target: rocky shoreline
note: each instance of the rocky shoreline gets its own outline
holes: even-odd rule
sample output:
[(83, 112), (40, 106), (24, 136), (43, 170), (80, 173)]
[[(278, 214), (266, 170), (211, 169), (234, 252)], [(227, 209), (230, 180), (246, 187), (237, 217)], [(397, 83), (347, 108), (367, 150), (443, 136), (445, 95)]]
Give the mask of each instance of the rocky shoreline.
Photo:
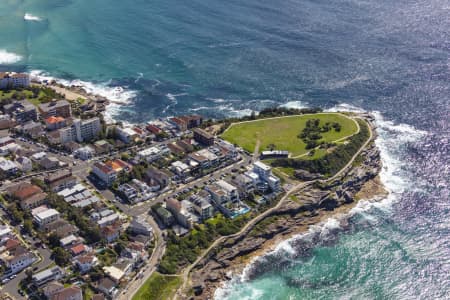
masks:
[(330, 217), (338, 214), (343, 215), (349, 212), (357, 203), (359, 199), (371, 199), (375, 200), (383, 198), (387, 193), (380, 181), (378, 175), (382, 166), (379, 150), (372, 141), (361, 153), (359, 162), (338, 178), (326, 184), (316, 184), (307, 186), (286, 201), (252, 229), (237, 237), (230, 238), (221, 244), (221, 248), (211, 252), (192, 270), (190, 286), (194, 289), (195, 295), (192, 299), (212, 299), (216, 289), (231, 279), (234, 274), (241, 274), (244, 268), (256, 257), (267, 253), (282, 241), (306, 231), (312, 225), (316, 225)]

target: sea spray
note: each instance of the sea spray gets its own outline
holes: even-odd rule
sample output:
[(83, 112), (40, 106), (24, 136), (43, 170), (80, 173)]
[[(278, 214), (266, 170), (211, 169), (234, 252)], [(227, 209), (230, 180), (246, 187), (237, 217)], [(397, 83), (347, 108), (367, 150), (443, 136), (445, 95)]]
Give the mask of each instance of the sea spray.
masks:
[(37, 22), (42, 21), (42, 18), (41, 18), (37, 16), (35, 16), (29, 13), (26, 13), (24, 16), (24, 20), (27, 21), (33, 21)]
[(58, 83), (68, 87), (73, 86), (81, 87), (88, 93), (101, 96), (113, 101), (109, 106), (108, 104), (105, 114), (105, 119), (108, 121), (112, 121), (116, 116), (122, 112), (122, 105), (131, 105), (133, 101), (137, 94), (137, 92), (132, 90), (128, 90), (125, 88), (120, 90), (116, 90), (116, 86), (111, 85), (111, 80), (106, 82), (100, 83), (95, 83), (86, 81), (78, 80), (69, 80), (58, 78), (53, 77), (46, 73), (40, 70), (34, 70), (30, 72), (31, 77), (41, 81), (46, 81), (50, 82), (54, 80)]
[(15, 53), (13, 53), (3, 49), (0, 49), (0, 65), (7, 65), (14, 64), (22, 60), (22, 56)]
[[(337, 214), (315, 225), (310, 226), (307, 232), (300, 234), (280, 243), (275, 249), (261, 256), (253, 258), (251, 262), (245, 267), (241, 274), (235, 276), (229, 281), (215, 291), (214, 299), (233, 299), (244, 295), (253, 294), (257, 291), (259, 296), (268, 293), (277, 295), (270, 291), (258, 289), (252, 284), (252, 280), (265, 273), (288, 268), (290, 264), (304, 263), (304, 259), (309, 256), (313, 248), (335, 242), (339, 234), (353, 226), (357, 227), (366, 224), (372, 227), (377, 225), (377, 214), (373, 210), (380, 211), (384, 214), (392, 214), (391, 207), (399, 199), (398, 195), (406, 188), (410, 188), (413, 184), (402, 170), (402, 163), (399, 149), (410, 143), (418, 140), (424, 136), (426, 132), (418, 130), (406, 124), (396, 124), (385, 120), (380, 112), (373, 112), (377, 128), (378, 136), (375, 142), (379, 149), (383, 166), (380, 176), (380, 180), (390, 193), (382, 199), (361, 199), (347, 214)], [(331, 108), (327, 111), (336, 111), (349, 110), (362, 113), (364, 109), (344, 103)], [(360, 220), (351, 222), (355, 218)], [(249, 289), (248, 293), (243, 291)], [(298, 262), (298, 258), (303, 259)]]

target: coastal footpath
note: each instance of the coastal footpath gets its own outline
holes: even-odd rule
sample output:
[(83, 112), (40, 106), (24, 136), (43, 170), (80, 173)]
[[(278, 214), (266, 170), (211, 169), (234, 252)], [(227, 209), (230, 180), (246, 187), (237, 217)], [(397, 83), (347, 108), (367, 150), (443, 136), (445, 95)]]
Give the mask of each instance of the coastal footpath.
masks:
[(370, 136), (361, 148), (343, 168), (332, 177), (326, 180), (312, 180), (299, 183), (286, 193), (276, 206), (262, 214), (252, 222), (250, 222), (237, 234), (224, 238), (213, 245), (195, 262), (184, 273), (185, 282), (180, 289), (185, 293), (178, 293), (178, 298), (186, 298), (193, 295), (195, 299), (212, 299), (217, 288), (221, 286), (235, 275), (241, 273), (254, 257), (265, 254), (273, 249), (275, 245), (282, 241), (306, 231), (312, 225), (318, 224), (325, 219), (334, 215), (346, 213), (361, 199), (375, 199), (387, 193), (379, 181), (378, 175), (382, 166), (379, 152), (374, 142), (376, 135), (370, 122), (371, 116), (363, 115), (369, 125)]

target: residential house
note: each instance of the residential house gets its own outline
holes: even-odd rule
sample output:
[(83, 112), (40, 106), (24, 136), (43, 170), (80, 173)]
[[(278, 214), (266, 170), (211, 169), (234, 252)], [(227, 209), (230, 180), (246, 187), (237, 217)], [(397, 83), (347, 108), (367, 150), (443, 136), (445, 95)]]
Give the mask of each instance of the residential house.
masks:
[(66, 288), (65, 288), (54, 293), (49, 299), (52, 300), (83, 300), (83, 293), (81, 288), (77, 286), (71, 286)]
[(10, 116), (5, 114), (0, 114), (0, 130), (8, 129), (14, 127), (16, 123), (14, 120), (12, 120)]
[(36, 223), (40, 227), (42, 227), (46, 225), (59, 219), (60, 215), (60, 213), (54, 209), (48, 209), (33, 215), (33, 218)]
[(191, 216), (186, 208), (183, 204), (183, 203), (177, 200), (178, 199), (168, 198), (166, 202), (166, 206), (167, 210), (171, 212), (174, 216), (178, 224), (188, 229), (192, 228), (192, 220)]
[(60, 291), (64, 289), (64, 285), (61, 283), (57, 281), (54, 281), (50, 282), (42, 287), (43, 294), (49, 299), (51, 298), (51, 296)]
[(103, 293), (107, 296), (113, 298), (115, 297), (118, 292), (117, 287), (116, 289), (116, 284), (113, 280), (108, 277), (103, 277), (105, 278), (101, 278), (98, 282), (97, 281), (94, 285), (98, 291), (102, 292)]
[(193, 130), (194, 136), (195, 141), (207, 146), (212, 146), (214, 143), (214, 136), (202, 129), (198, 128), (194, 128)]
[(45, 169), (48, 170), (57, 168), (60, 164), (60, 162), (56, 157), (48, 156), (39, 161), (39, 165)]
[(65, 100), (55, 101), (57, 100), (53, 100), (47, 103), (43, 103), (38, 105), (38, 108), (42, 117), (46, 119), (52, 116), (59, 116), (65, 118), (71, 117), (72, 113), (71, 108), (71, 106), (69, 102)]
[(174, 155), (180, 156), (184, 156), (185, 153), (183, 148), (178, 145), (174, 142), (175, 143), (171, 143), (167, 144), (167, 146)]
[(180, 116), (179, 119), (183, 120), (187, 125), (187, 129), (191, 129), (195, 127), (199, 127), (203, 122), (203, 117), (199, 115), (188, 115), (184, 116)]
[(211, 196), (207, 191), (203, 190), (198, 193), (190, 197), (189, 200), (193, 205), (194, 210), (200, 215), (202, 220), (204, 221), (212, 217), (214, 213), (214, 209), (210, 202)]
[(241, 196), (243, 198), (250, 194), (250, 193), (254, 192), (254, 189), (255, 185), (253, 179), (251, 178), (246, 174), (239, 174), (230, 182), (238, 188)]
[(44, 133), (43, 127), (42, 126), (39, 122), (29, 121), (26, 123), (24, 123), (24, 124), (17, 127), (17, 131), (21, 132), (21, 133), (32, 137), (33, 138), (37, 138), (43, 135)]
[(23, 246), (20, 245), (2, 254), (1, 258), (7, 269), (6, 273), (11, 274), (15, 274), (26, 268), (32, 264), (36, 259), (34, 255)]
[(24, 156), (21, 156), (16, 159), (16, 163), (18, 164), (21, 171), (25, 173), (31, 171), (33, 167), (32, 162), (30, 159)]
[(150, 147), (140, 151), (137, 153), (136, 158), (139, 160), (144, 160), (148, 162), (152, 162), (170, 153), (170, 149), (160, 146), (156, 147)]
[(126, 144), (128, 144), (134, 142), (139, 135), (138, 134), (138, 133), (131, 128), (129, 127), (121, 128), (123, 127), (116, 126), (116, 134), (119, 139)]
[(265, 164), (260, 161), (258, 161), (254, 163), (253, 168), (253, 172), (257, 174), (264, 181), (268, 184), (273, 191), (279, 191), (281, 188), (280, 179), (273, 175), (271, 169), (271, 167)]
[(162, 129), (157, 126), (152, 124), (148, 124), (146, 127), (146, 129), (150, 132), (155, 135), (157, 135), (163, 132)]
[(25, 73), (7, 72), (1, 72), (0, 75), (0, 89), (12, 89), (29, 87), (30, 83), (30, 79), (29, 74)]
[(66, 126), (66, 119), (62, 117), (58, 116), (51, 116), (45, 119), (46, 128), (51, 131), (56, 130), (62, 128)]
[(144, 216), (140, 215), (142, 216), (134, 217), (132, 220), (128, 228), (128, 231), (136, 235), (140, 234), (142, 235), (151, 236), (153, 232), (153, 229), (150, 224), (146, 221)]
[(191, 170), (189, 166), (181, 161), (176, 161), (171, 164), (171, 170), (177, 175), (181, 178), (184, 178), (190, 176), (190, 174)]
[(168, 119), (170, 123), (174, 125), (179, 131), (186, 131), (187, 129), (187, 124), (186, 120), (180, 119), (182, 118), (173, 117)]
[(150, 167), (146, 172), (144, 176), (145, 180), (149, 182), (153, 180), (157, 182), (161, 187), (162, 188), (168, 186), (170, 183), (170, 178), (168, 174), (154, 167)]
[(12, 231), (9, 225), (0, 225), (0, 240), (4, 240), (12, 236)]
[(11, 175), (17, 174), (17, 173), (19, 170), (19, 166), (15, 162), (4, 158), (5, 157), (0, 157), (0, 169), (4, 174)]
[(118, 226), (108, 225), (101, 228), (101, 234), (104, 239), (109, 243), (111, 243), (118, 239), (120, 234), (120, 227)]
[(40, 206), (46, 202), (47, 198), (47, 193), (41, 192), (42, 193), (38, 193), (26, 198), (20, 201), (20, 205), (23, 210), (30, 210), (39, 206)]
[(73, 152), (74, 156), (84, 161), (88, 160), (93, 158), (95, 154), (95, 150), (90, 146), (85, 146), (78, 149)]
[(163, 224), (167, 226), (171, 226), (174, 222), (174, 217), (171, 212), (164, 208), (164, 207), (161, 206), (157, 208), (155, 212), (160, 219), (163, 223)]
[(94, 143), (94, 149), (97, 154), (103, 154), (108, 153), (113, 150), (114, 147), (109, 143), (105, 140), (99, 140)]
[(5, 113), (11, 116), (17, 123), (22, 124), (23, 124), (29, 121), (37, 121), (38, 119), (38, 115), (35, 106), (26, 100), (21, 100), (23, 101), (16, 101), (11, 104), (8, 104), (4, 105), (3, 109)]
[(110, 166), (102, 162), (97, 162), (93, 165), (92, 170), (92, 172), (101, 180), (107, 185), (110, 186), (117, 178), (117, 172)]
[(49, 185), (49, 186), (53, 192), (59, 192), (65, 189), (69, 189), (75, 186), (77, 182), (77, 180), (75, 176), (73, 176), (71, 170), (67, 169), (57, 171), (53, 173), (47, 174), (45, 178), (45, 183)]
[(86, 254), (76, 257), (75, 260), (74, 260), (77, 267), (80, 271), (83, 274), (91, 270), (92, 268), (93, 267), (98, 264), (98, 260), (96, 256), (93, 254)]
[(103, 266), (103, 271), (117, 284), (119, 284), (122, 279), (125, 275), (125, 272), (115, 266), (105, 266), (104, 268)]
[(43, 285), (48, 282), (61, 279), (64, 275), (64, 271), (59, 267), (55, 266), (48, 269), (42, 271), (33, 275), (32, 277), (32, 281), (35, 286), (39, 287)]
[(190, 139), (186, 139), (184, 140), (180, 140), (176, 141), (176, 145), (179, 147), (181, 147), (185, 153), (189, 153), (193, 151), (194, 151), (194, 146), (192, 144)]
[(7, 136), (0, 138), (0, 147), (2, 147), (10, 144), (14, 144), (15, 142), (15, 141), (12, 137), (8, 136)]

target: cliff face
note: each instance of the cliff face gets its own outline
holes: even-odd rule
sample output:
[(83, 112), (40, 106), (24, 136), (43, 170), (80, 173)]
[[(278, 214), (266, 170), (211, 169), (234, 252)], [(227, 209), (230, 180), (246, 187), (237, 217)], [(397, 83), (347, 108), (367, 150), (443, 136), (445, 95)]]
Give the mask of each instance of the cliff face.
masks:
[(196, 294), (195, 299), (212, 299), (216, 288), (223, 282), (230, 279), (230, 274), (242, 271), (250, 257), (262, 254), (275, 243), (307, 229), (309, 225), (318, 223), (324, 217), (346, 208), (350, 209), (355, 201), (360, 197), (371, 198), (385, 191), (377, 182), (377, 176), (382, 168), (378, 150), (372, 142), (360, 155), (359, 163), (351, 168), (339, 178), (326, 184), (315, 184), (307, 186), (274, 211), (249, 232), (236, 237), (227, 239), (219, 248), (212, 251), (193, 269), (191, 274), (192, 286)]

